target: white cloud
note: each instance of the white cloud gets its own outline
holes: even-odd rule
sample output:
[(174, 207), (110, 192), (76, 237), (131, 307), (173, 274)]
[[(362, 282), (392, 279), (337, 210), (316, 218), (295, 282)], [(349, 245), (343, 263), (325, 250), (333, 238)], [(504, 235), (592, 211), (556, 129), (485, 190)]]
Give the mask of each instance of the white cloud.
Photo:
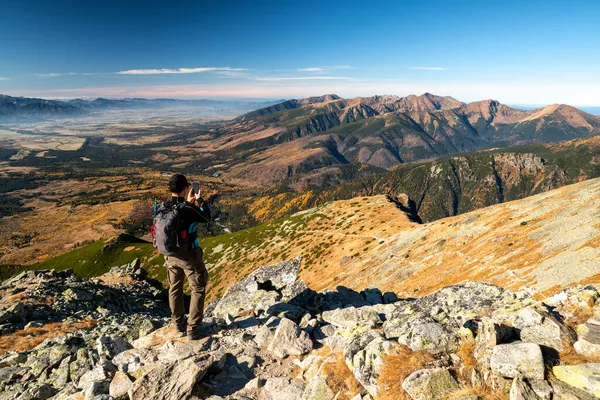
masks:
[(0, 77), (0, 80), (8, 80), (9, 78), (4, 77)]
[(168, 74), (183, 74), (202, 73), (206, 72), (229, 71), (244, 71), (247, 69), (241, 68), (219, 67), (203, 67), (199, 68), (189, 68), (167, 69), (140, 69), (128, 70), (117, 72), (117, 74), (124, 75), (145, 75)]
[(262, 81), (274, 82), (281, 81), (293, 81), (316, 80), (349, 80), (347, 81), (353, 80), (353, 78), (340, 76), (305, 76), (301, 77), (257, 77), (253, 80)]
[(41, 77), (56, 77), (67, 76), (78, 75), (78, 74), (73, 72), (70, 72), (66, 73), (47, 73), (35, 74), (36, 76)]
[(447, 68), (439, 67), (421, 67), (415, 66), (417, 67), (411, 67), (411, 69), (415, 70), (434, 71), (443, 71), (447, 70)]
[(323, 68), (313, 67), (309, 68), (300, 68), (296, 70), (299, 72), (322, 72), (324, 71)]

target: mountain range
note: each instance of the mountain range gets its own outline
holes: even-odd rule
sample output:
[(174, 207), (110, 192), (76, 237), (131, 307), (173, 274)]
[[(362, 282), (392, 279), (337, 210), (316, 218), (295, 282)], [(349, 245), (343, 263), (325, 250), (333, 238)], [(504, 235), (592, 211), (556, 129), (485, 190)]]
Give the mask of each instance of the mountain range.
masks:
[(93, 112), (112, 110), (134, 110), (176, 108), (212, 108), (222, 110), (235, 110), (237, 114), (242, 113), (262, 107), (273, 104), (273, 101), (221, 101), (204, 99), (198, 100), (163, 99), (130, 98), (122, 99), (114, 99), (98, 98), (93, 100), (75, 99), (63, 101), (21, 97), (14, 97), (0, 94), (0, 122), (7, 123), (32, 122), (58, 118), (86, 116)]
[(248, 113), (221, 127), (211, 138), (217, 150), (226, 150), (232, 157), (228, 164), (230, 174), (235, 177), (257, 179), (262, 185), (273, 181), (298, 180), (303, 175), (315, 176), (328, 171), (329, 167), (357, 163), (387, 169), (400, 164), (434, 158), (449, 154), (527, 143), (562, 141), (600, 133), (600, 118), (570, 106), (557, 104), (533, 110), (520, 110), (508, 107), (494, 100), (486, 100), (466, 104), (448, 96), (444, 97), (426, 93), (420, 96), (376, 96), (363, 98), (343, 99), (336, 95), (328, 95), (284, 102)]

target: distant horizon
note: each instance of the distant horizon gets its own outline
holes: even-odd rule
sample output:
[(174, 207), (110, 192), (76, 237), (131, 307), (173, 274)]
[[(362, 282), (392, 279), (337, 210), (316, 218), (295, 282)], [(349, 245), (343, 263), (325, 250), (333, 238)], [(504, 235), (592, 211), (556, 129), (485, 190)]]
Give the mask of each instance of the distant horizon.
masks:
[[(214, 98), (208, 97), (189, 98), (181, 97), (154, 97), (132, 96), (119, 97), (101, 96), (73, 97), (55, 97), (33, 96), (24, 96), (0, 92), (0, 95), (4, 95), (12, 97), (37, 98), (45, 100), (64, 101), (81, 100), (92, 101), (101, 98), (111, 100), (129, 100), (134, 99), (157, 100), (206, 101), (215, 101), (230, 102), (234, 101), (241, 102), (266, 102), (283, 101), (328, 95), (339, 95), (336, 93), (325, 93), (299, 97), (285, 97), (271, 98), (267, 97), (259, 98), (229, 97), (218, 97)], [(575, 107), (591, 113), (600, 116), (600, 104), (587, 104), (581, 105), (565, 103), (549, 103), (545, 104), (539, 103), (535, 104), (519, 103), (507, 103), (497, 99), (489, 97), (477, 100), (467, 101), (452, 95), (440, 95), (429, 91), (418, 94), (412, 93), (403, 96), (389, 93), (383, 94), (375, 94), (367, 96), (355, 96), (351, 97), (339, 96), (346, 99), (358, 97), (391, 96), (405, 97), (411, 95), (421, 96), (428, 93), (434, 95), (442, 97), (451, 97), (466, 104), (480, 101), (493, 100), (512, 108), (526, 110), (546, 107), (555, 104), (562, 104)]]

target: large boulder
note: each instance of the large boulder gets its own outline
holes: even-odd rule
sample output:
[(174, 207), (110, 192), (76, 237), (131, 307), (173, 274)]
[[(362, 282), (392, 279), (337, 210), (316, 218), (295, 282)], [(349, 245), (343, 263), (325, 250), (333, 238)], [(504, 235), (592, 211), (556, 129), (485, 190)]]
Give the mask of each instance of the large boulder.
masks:
[(135, 381), (129, 392), (129, 396), (131, 400), (157, 399), (167, 400), (177, 400), (187, 398), (191, 395), (194, 387), (202, 378), (211, 366), (213, 362), (212, 357), (208, 356), (198, 356), (181, 361), (169, 363), (158, 363), (145, 374)]
[(494, 347), (492, 356), (490, 362), (491, 370), (507, 378), (515, 378), (520, 375), (529, 379), (544, 379), (544, 363), (540, 345), (533, 343), (516, 342), (518, 343), (504, 344), (498, 345)]
[(587, 363), (588, 364), (554, 366), (552, 371), (556, 378), (561, 381), (572, 387), (580, 390), (588, 394), (597, 398), (600, 398), (600, 363)]
[(121, 371), (117, 371), (114, 376), (110, 384), (109, 389), (109, 394), (116, 399), (127, 398), (128, 391), (130, 390), (133, 384), (132, 380), (128, 375)]
[(272, 340), (267, 349), (277, 357), (283, 358), (289, 355), (299, 356), (300, 355), (306, 354), (313, 349), (313, 343), (309, 336), (305, 331), (300, 329), (297, 324), (287, 318), (283, 318), (279, 323)]
[(321, 316), (324, 321), (332, 325), (343, 328), (348, 327), (352, 327), (358, 325), (366, 326), (368, 328), (373, 328), (383, 323), (378, 313), (367, 307), (361, 308), (349, 307), (322, 312)]
[(361, 307), (369, 305), (369, 304), (361, 294), (349, 288), (342, 286), (338, 286), (336, 289), (341, 297), (343, 306), (348, 306)]
[(577, 330), (579, 334), (577, 342), (574, 343), (573, 347), (575, 348), (576, 352), (585, 356), (595, 356), (600, 355), (600, 325), (585, 323), (587, 324), (580, 325)]
[(301, 400), (305, 389), (305, 384), (299, 381), (285, 378), (268, 378), (258, 395), (258, 400)]
[(413, 324), (407, 332), (399, 337), (398, 341), (407, 346), (414, 351), (424, 351), (433, 354), (446, 354), (454, 352), (458, 349), (459, 341), (460, 336), (454, 333), (448, 332), (444, 326), (436, 322), (426, 322)]
[(403, 388), (413, 400), (443, 400), (447, 398), (447, 395), (459, 389), (458, 381), (452, 376), (447, 368), (437, 368), (435, 369), (422, 369), (414, 372), (405, 379), (402, 384)]
[(515, 337), (516, 333), (512, 327), (502, 324), (495, 323), (491, 318), (483, 317), (478, 325), (478, 333), (476, 337), (476, 344), (473, 355), (483, 369), (486, 370), (490, 369), (490, 362), (493, 352), (494, 347), (499, 344), (506, 343)]
[(394, 341), (387, 340), (379, 333), (373, 330), (369, 330), (352, 338), (343, 348), (343, 352), (346, 363), (355, 377), (362, 385), (373, 397), (377, 398), (379, 390), (378, 382), (385, 355), (390, 354), (397, 345)]
[(558, 352), (564, 351), (565, 347), (573, 344), (576, 339), (576, 335), (573, 330), (551, 313), (545, 310), (529, 307), (520, 311), (514, 321), (514, 326), (520, 330), (520, 339), (525, 342), (537, 343), (543, 348), (552, 349)]
[[(253, 272), (246, 278), (230, 286), (213, 310), (212, 315), (219, 318), (225, 318), (228, 314), (232, 315), (236, 315), (245, 310), (253, 310), (257, 307), (263, 309), (267, 309), (273, 304), (268, 304), (275, 299), (286, 302), (306, 289), (306, 285), (302, 281), (298, 281), (298, 275), (302, 257), (298, 257), (293, 259), (277, 264), (260, 268)], [(276, 292), (271, 294), (265, 292)]]

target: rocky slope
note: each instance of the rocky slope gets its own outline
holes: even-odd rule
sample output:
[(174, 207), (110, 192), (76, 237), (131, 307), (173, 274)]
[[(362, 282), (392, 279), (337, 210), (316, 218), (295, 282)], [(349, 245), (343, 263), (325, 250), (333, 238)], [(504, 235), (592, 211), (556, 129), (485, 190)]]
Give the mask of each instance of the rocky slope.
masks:
[[(316, 400), (417, 399), (591, 399), (599, 397), (600, 349), (600, 294), (597, 286), (574, 286), (540, 302), (523, 292), (514, 292), (486, 283), (464, 282), (419, 298), (405, 298), (373, 288), (357, 292), (342, 286), (319, 293), (297, 278), (302, 260), (298, 258), (259, 269), (229, 288), (223, 297), (207, 306), (203, 339), (193, 342), (177, 336), (164, 319), (166, 306), (136, 264), (123, 266), (93, 280), (77, 278), (70, 272), (41, 271), (26, 273), (3, 283), (0, 289), (0, 321), (4, 322), (0, 354), (0, 399), (203, 399)], [(60, 317), (69, 330), (48, 323)], [(44, 340), (36, 340), (35, 335), (46, 331)]]
[(442, 156), (448, 154), (522, 143), (561, 141), (600, 133), (600, 118), (566, 105), (553, 105), (540, 109), (524, 111), (511, 108), (492, 100), (464, 104), (450, 97), (437, 96), (426, 93), (420, 96), (397, 97), (393, 96), (377, 96), (365, 98), (345, 99), (332, 95), (289, 101), (249, 113), (214, 131), (209, 141), (200, 138), (197, 145), (211, 148), (216, 153), (228, 154), (230, 158), (221, 167), (228, 176), (239, 179), (254, 179), (264, 184), (329, 167), (355, 163), (367, 164), (382, 168)]

